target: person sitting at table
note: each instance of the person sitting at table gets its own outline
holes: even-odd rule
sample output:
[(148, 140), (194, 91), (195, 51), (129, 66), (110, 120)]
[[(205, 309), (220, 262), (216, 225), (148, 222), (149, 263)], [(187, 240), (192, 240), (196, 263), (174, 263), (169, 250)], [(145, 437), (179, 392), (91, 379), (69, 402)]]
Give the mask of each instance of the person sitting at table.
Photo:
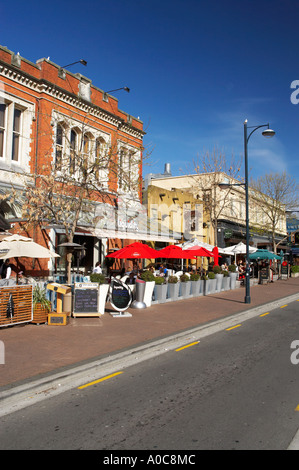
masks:
[(165, 268), (163, 264), (160, 267), (159, 272), (159, 276), (163, 277), (167, 277), (168, 272), (166, 268)]

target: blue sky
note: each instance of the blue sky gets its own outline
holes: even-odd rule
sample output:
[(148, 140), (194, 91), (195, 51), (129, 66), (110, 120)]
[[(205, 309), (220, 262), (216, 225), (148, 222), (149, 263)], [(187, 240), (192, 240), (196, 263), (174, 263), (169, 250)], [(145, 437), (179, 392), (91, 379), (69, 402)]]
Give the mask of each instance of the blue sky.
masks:
[(62, 66), (83, 58), (88, 62), (87, 68), (80, 64), (69, 69), (73, 72), (79, 72), (91, 79), (94, 85), (106, 91), (128, 85), (130, 92), (120, 91), (115, 93), (119, 101), (119, 108), (141, 119), (147, 133), (144, 140), (145, 146), (152, 149), (151, 163), (143, 172), (164, 172), (164, 163), (170, 162), (173, 175), (186, 174), (192, 167), (192, 161), (205, 152), (218, 148), (229, 157), (243, 158), (243, 125), (245, 118), (251, 126), (269, 123), (276, 132), (274, 139), (264, 139), (258, 131), (249, 140), (249, 158), (250, 176), (255, 178), (269, 172), (286, 172), (299, 180), (298, 146), (299, 142), (299, 106), (291, 103), (291, 83), (299, 78), (298, 46), (299, 42), (299, 3), (293, 0), (252, 1), (248, 2), (233, 0), (138, 0), (58, 1), (44, 2), (29, 0), (25, 2), (18, 0), (12, 2), (3, 2), (0, 6), (1, 23), (0, 44), (34, 62), (43, 56)]

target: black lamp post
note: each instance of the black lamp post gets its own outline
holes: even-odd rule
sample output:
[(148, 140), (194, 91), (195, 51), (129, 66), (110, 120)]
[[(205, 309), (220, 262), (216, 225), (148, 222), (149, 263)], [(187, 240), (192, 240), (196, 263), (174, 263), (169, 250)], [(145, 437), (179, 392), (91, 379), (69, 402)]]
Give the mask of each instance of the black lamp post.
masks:
[[(248, 188), (249, 190), (248, 177), (248, 143), (249, 139), (253, 133), (259, 128), (266, 127), (267, 129), (262, 132), (262, 136), (269, 138), (274, 136), (275, 132), (271, 129), (268, 124), (247, 127), (247, 118), (244, 123), (244, 147), (245, 169), (245, 183), (240, 183), (232, 184), (222, 183), (218, 185), (223, 188), (233, 186), (239, 186), (243, 185), (245, 188), (246, 219), (246, 258), (245, 281), (245, 303), (251, 303), (250, 290), (250, 270), (249, 247), (249, 195)], [(251, 131), (248, 136), (248, 129), (254, 129)]]
[(71, 66), (75, 64), (80, 63), (85, 66), (87, 65), (87, 61), (83, 59), (81, 59), (79, 60), (74, 62), (63, 66), (62, 68), (65, 68)]

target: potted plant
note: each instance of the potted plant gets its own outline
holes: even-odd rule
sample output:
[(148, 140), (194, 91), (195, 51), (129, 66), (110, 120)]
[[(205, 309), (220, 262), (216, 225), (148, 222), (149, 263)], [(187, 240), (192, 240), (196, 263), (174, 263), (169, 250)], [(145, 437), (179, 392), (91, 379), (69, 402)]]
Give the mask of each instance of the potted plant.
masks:
[(231, 289), (235, 289), (236, 287), (236, 281), (237, 277), (236, 266), (235, 264), (232, 264), (228, 266), (229, 275), (231, 283)]
[(299, 266), (297, 265), (292, 265), (291, 268), (291, 277), (298, 277), (299, 275)]
[(190, 292), (191, 288), (190, 277), (186, 274), (184, 274), (180, 276), (180, 296), (184, 298), (190, 296)]
[(98, 293), (98, 313), (103, 314), (105, 313), (105, 307), (108, 293), (109, 285), (104, 275), (99, 273), (92, 273), (90, 276), (90, 281), (94, 283), (98, 283), (99, 284)]
[(165, 278), (160, 276), (156, 276), (155, 278), (154, 295), (155, 301), (159, 301), (157, 302), (162, 303), (166, 302), (167, 294), (167, 285), (165, 281)]
[(153, 293), (155, 284), (155, 277), (153, 273), (149, 271), (143, 271), (140, 278), (146, 282), (145, 287), (144, 298), (143, 300), (147, 307), (150, 307), (152, 302)]
[(223, 281), (222, 288), (225, 292), (225, 290), (229, 290), (230, 288), (230, 279), (228, 271), (224, 270), (223, 273)]
[(223, 274), (220, 266), (218, 265), (213, 267), (213, 272), (215, 273), (216, 283), (216, 292), (220, 292), (222, 289), (223, 278)]
[(196, 296), (200, 295), (200, 275), (198, 274), (193, 273), (190, 275), (191, 291), (191, 295)]
[(48, 320), (48, 315), (51, 310), (51, 301), (47, 298), (47, 294), (46, 289), (36, 285), (33, 290), (33, 316), (32, 323), (38, 324), (42, 323), (46, 323)]
[(177, 276), (169, 276), (168, 281), (168, 300), (172, 300), (170, 301), (176, 300), (178, 299), (179, 291), (179, 285), (178, 281), (179, 281)]
[(207, 279), (205, 283), (205, 295), (211, 294), (215, 292), (216, 288), (216, 281), (215, 274), (213, 271), (209, 271), (207, 274)]

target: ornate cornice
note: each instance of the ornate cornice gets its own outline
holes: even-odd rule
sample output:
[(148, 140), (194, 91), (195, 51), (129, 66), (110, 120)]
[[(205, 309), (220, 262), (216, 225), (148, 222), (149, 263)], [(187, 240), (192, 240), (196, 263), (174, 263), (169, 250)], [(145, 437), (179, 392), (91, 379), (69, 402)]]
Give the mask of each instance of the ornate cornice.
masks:
[(45, 94), (52, 98), (59, 100), (68, 105), (75, 107), (81, 111), (85, 112), (115, 127), (125, 133), (129, 135), (142, 140), (145, 132), (129, 124), (123, 119), (114, 114), (109, 112), (98, 106), (44, 79), (36, 78), (14, 66), (1, 61), (0, 62), (0, 75), (18, 84), (26, 87), (36, 94)]

